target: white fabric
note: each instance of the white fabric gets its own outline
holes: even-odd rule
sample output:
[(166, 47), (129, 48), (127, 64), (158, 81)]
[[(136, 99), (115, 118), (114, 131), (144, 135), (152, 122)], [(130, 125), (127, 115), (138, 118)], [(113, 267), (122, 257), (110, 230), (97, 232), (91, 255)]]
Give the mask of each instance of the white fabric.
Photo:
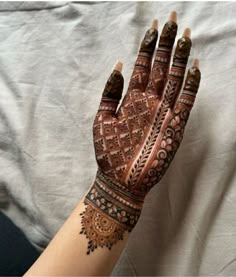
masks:
[(231, 276), (236, 274), (236, 179), (235, 175), (236, 155), (236, 77), (235, 73), (236, 63), (235, 53), (236, 45), (236, 4), (231, 2), (77, 2), (30, 2), (1, 2), (0, 7), (0, 187), (8, 192), (9, 206), (2, 209), (25, 233), (33, 244), (42, 249), (65, 221), (94, 179), (96, 168), (92, 139), (92, 124), (106, 80), (109, 76), (116, 61), (120, 60), (124, 63), (123, 74), (125, 78), (125, 93), (140, 43), (153, 18), (158, 17), (160, 31), (171, 10), (177, 10), (179, 23), (178, 38), (186, 27), (192, 28), (192, 36), (193, 46), (190, 58), (190, 65), (195, 57), (199, 57), (202, 79), (197, 100), (190, 116), (183, 141), (179, 150), (167, 173), (159, 185), (154, 188), (147, 197), (141, 218), (131, 235), (127, 245), (113, 273), (115, 275), (162, 275), (177, 276), (192, 275)]

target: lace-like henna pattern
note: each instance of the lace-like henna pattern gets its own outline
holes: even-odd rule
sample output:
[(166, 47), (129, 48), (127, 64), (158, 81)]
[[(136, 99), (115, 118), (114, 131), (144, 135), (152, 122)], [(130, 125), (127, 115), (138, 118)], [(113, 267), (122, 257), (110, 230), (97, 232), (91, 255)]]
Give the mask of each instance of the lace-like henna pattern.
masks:
[(82, 229), (80, 234), (85, 234), (87, 239), (89, 240), (87, 254), (94, 251), (98, 246), (102, 247), (106, 247), (111, 250), (112, 245), (116, 243), (120, 240), (123, 240), (123, 236), (125, 229), (117, 223), (109, 219), (102, 213), (94, 208), (90, 205), (87, 205), (84, 212), (81, 213), (82, 219)]
[(174, 156), (182, 140), (185, 126), (197, 92), (200, 81), (200, 72), (198, 68), (194, 67), (189, 70), (187, 76), (182, 93), (179, 95), (183, 81), (187, 62), (191, 47), (191, 40), (186, 36), (178, 40), (171, 67), (167, 75), (173, 45), (177, 30), (177, 25), (173, 22), (167, 22), (162, 32), (151, 74), (150, 72), (151, 62), (157, 38), (157, 31), (152, 28), (148, 30), (141, 45), (127, 92), (118, 110), (117, 107), (120, 100), (123, 87), (123, 77), (119, 71), (113, 71), (104, 89), (100, 105), (93, 126), (94, 145), (98, 169), (94, 183), (84, 200), (85, 209), (81, 214), (82, 229), (80, 233), (85, 235), (89, 241), (87, 253), (88, 255), (98, 247), (105, 247), (109, 249), (120, 240), (122, 240), (125, 231), (131, 232), (140, 217), (144, 199), (148, 191), (161, 180)]

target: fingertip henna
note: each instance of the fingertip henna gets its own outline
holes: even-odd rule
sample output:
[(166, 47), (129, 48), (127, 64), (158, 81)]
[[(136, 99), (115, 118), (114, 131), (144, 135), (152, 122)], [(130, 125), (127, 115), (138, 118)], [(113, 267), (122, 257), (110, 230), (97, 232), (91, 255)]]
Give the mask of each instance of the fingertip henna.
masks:
[(154, 52), (157, 40), (158, 35), (158, 31), (154, 28), (150, 28), (146, 33), (141, 45), (140, 50), (140, 52), (146, 52), (152, 54)]
[(179, 98), (176, 103), (176, 106), (181, 105), (181, 109), (186, 109), (191, 110), (193, 105), (195, 101), (196, 95), (197, 94), (201, 78), (201, 74), (200, 70), (196, 67), (193, 67), (188, 70), (188, 72), (187, 77), (184, 85), (183, 90)]
[(173, 65), (177, 64), (175, 63), (182, 64), (186, 65), (189, 57), (192, 44), (191, 39), (188, 37), (183, 37), (178, 40), (177, 45), (174, 56), (173, 61)]
[(174, 43), (177, 32), (177, 27), (178, 29), (176, 22), (172, 21), (168, 21), (165, 25), (162, 32), (159, 43), (159, 46), (163, 47), (172, 48), (172, 47)]
[(104, 99), (105, 98), (108, 98), (119, 101), (121, 99), (124, 83), (124, 79), (120, 71), (114, 70), (111, 74), (107, 82), (104, 90), (102, 95)]
[(180, 92), (184, 78), (187, 63), (191, 48), (192, 43), (190, 38), (188, 37), (183, 37), (178, 40), (177, 45), (175, 52), (171, 69), (170, 69), (166, 85), (164, 92), (164, 102), (166, 99), (166, 101), (170, 108), (174, 108), (173, 107)]
[(148, 93), (156, 95), (160, 98), (165, 84), (168, 71), (169, 64), (170, 62), (172, 49), (175, 39), (177, 31), (177, 24), (173, 21), (168, 21), (163, 28), (155, 58), (153, 65), (152, 71), (149, 77), (149, 81), (146, 90)]
[(199, 69), (196, 67), (192, 67), (188, 72), (185, 84), (184, 89), (185, 90), (191, 91), (197, 93), (199, 86), (201, 77), (201, 73)]
[(138, 56), (136, 60), (134, 69), (129, 83), (128, 90), (130, 91), (136, 89), (142, 91), (146, 88), (148, 80), (151, 67), (152, 60), (152, 56), (156, 46), (156, 43), (158, 35), (158, 31), (154, 28), (149, 28), (151, 29), (148, 29), (141, 44), (139, 51)]

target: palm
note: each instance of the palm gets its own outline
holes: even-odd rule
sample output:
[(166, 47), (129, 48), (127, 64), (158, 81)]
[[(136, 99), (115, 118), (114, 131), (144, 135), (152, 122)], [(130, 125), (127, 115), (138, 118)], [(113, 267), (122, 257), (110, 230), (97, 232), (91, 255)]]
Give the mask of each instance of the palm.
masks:
[[(191, 45), (191, 41), (187, 38), (179, 39), (172, 66), (168, 74), (171, 51), (176, 33), (177, 29), (176, 24), (169, 22), (164, 27), (155, 59), (151, 70), (151, 62), (157, 35), (154, 29), (150, 29), (147, 33), (143, 41), (129, 85), (128, 91), (123, 100), (118, 111), (115, 113), (109, 110), (117, 106), (117, 97), (116, 92), (120, 90), (119, 86), (123, 88), (122, 79), (116, 71), (116, 80), (112, 80), (108, 81), (104, 93), (102, 103), (94, 122), (94, 142), (97, 161), (100, 171), (111, 179), (129, 187), (135, 193), (144, 194), (161, 179), (174, 156), (182, 139), (185, 126), (193, 103), (200, 79), (200, 73), (198, 69), (194, 68), (189, 72), (184, 88), (184, 92), (178, 97), (182, 85), (187, 61)], [(114, 97), (113, 101), (108, 101)], [(102, 109), (107, 106), (108, 108)]]

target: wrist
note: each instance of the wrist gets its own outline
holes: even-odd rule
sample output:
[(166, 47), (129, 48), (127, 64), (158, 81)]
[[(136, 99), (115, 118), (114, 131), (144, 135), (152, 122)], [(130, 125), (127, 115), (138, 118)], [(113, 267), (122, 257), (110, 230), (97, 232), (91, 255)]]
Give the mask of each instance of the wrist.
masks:
[(99, 171), (98, 171), (94, 182), (88, 193), (85, 195), (84, 203), (86, 207), (85, 211), (81, 213), (82, 219), (82, 228), (81, 233), (85, 234), (89, 240), (88, 247), (88, 254), (99, 246), (102, 247), (106, 246), (111, 250), (112, 245), (123, 239), (124, 234), (126, 231), (131, 232), (135, 226), (140, 216), (143, 205), (143, 195), (135, 195), (130, 192), (128, 188), (116, 182), (112, 181), (106, 176)]

